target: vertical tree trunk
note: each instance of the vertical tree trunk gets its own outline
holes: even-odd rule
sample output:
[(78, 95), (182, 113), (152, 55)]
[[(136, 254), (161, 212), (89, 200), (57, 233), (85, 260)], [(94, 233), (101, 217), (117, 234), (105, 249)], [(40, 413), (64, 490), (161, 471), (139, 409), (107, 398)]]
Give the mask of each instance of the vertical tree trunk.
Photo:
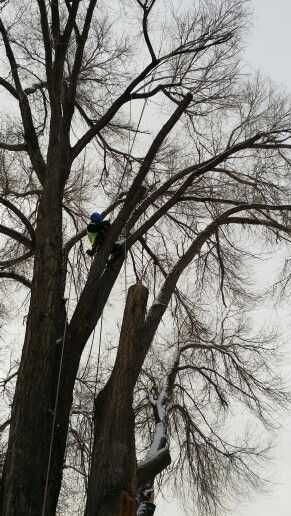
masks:
[[(27, 327), (13, 405), (8, 450), (4, 468), (0, 511), (2, 516), (41, 516), (42, 508), (48, 460), (49, 446), (52, 429), (53, 412), (61, 350), (61, 341), (65, 326), (64, 285), (64, 274), (62, 262), (62, 214), (60, 181), (56, 171), (50, 170), (50, 185), (46, 185), (39, 207), (36, 234), (36, 245), (33, 281)], [(55, 511), (61, 480), (61, 467), (55, 467), (56, 463), (53, 459), (51, 475), (52, 480), (49, 484), (46, 515), (52, 516)], [(54, 456), (63, 456), (66, 439), (63, 414), (59, 410), (57, 421), (57, 429), (55, 437)]]
[(89, 481), (86, 516), (134, 516), (136, 512), (135, 500), (136, 496), (136, 462), (134, 428), (133, 397), (134, 388), (139, 372), (136, 362), (136, 357), (145, 316), (148, 293), (147, 289), (141, 285), (135, 285), (129, 289), (122, 326), (118, 351), (113, 371), (108, 383), (98, 396), (95, 403), (95, 431), (91, 469)]

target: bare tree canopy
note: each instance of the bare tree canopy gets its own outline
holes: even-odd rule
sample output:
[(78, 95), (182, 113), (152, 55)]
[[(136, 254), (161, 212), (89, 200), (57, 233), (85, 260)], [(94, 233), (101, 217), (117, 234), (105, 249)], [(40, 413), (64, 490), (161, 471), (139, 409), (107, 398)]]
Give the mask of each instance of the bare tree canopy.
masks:
[[(170, 481), (200, 513), (216, 514), (241, 487), (260, 485), (257, 463), (267, 450), (240, 429), (239, 439), (234, 436), (232, 414), (250, 414), (262, 429), (272, 428), (274, 411), (285, 406), (288, 398), (276, 370), (276, 337), (261, 331), (249, 314), (257, 293), (250, 281), (248, 269), (266, 244), (276, 254), (279, 244), (289, 246), (291, 116), (290, 101), (259, 75), (247, 77), (241, 65), (241, 46), (249, 21), (248, 2), (241, 0), (168, 1), (162, 0), (52, 0), (5, 1), (0, 4), (1, 64), (0, 90), (3, 101), (0, 140), (0, 198), (1, 214), (0, 287), (6, 294), (14, 285), (29, 298), (22, 351), (18, 364), (11, 362), (6, 377), (2, 379), (3, 402), (13, 407), (0, 424), (2, 473), (0, 504), (2, 516), (72, 514), (91, 516), (138, 516), (154, 514), (155, 487), (164, 488)], [(111, 321), (119, 319), (109, 302), (113, 289), (128, 290), (118, 344), (88, 355), (85, 348), (98, 323), (102, 329), (104, 307)], [(91, 260), (86, 256), (86, 228), (88, 213), (98, 210), (111, 221), (106, 237)], [(83, 499), (76, 486), (81, 480), (85, 492)]]

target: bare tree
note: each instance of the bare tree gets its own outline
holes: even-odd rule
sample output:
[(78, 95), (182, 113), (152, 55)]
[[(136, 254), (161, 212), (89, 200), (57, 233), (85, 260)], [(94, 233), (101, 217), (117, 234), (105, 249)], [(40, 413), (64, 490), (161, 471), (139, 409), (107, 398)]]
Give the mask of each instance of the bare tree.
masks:
[[(245, 307), (250, 298), (242, 267), (249, 257), (247, 242), (252, 234), (272, 243), (289, 240), (289, 159), (291, 123), (289, 103), (258, 77), (246, 83), (240, 75), (239, 58), (241, 34), (246, 25), (245, 1), (237, 0), (208, 1), (170, 10), (157, 0), (99, 3), (95, 0), (2, 3), (0, 29), (4, 62), (0, 85), (13, 104), (8, 117), (3, 116), (1, 142), (1, 203), (4, 211), (0, 230), (5, 242), (1, 252), (1, 278), (5, 285), (14, 281), (30, 291), (26, 330), (11, 413), (9, 438), (1, 485), (1, 514), (55, 515), (62, 482), (67, 436), (74, 436), (72, 406), (74, 389), (84, 347), (102, 314), (127, 256), (139, 285), (130, 291), (115, 359), (94, 402), (94, 442), (89, 458), (90, 467), (86, 497), (86, 516), (116, 514), (142, 514), (146, 507), (153, 510), (151, 494), (155, 477), (169, 465), (169, 434), (174, 436), (179, 452), (174, 472), (186, 463), (201, 507), (212, 509), (220, 504), (219, 485), (233, 485), (236, 478), (253, 478), (244, 456), (257, 456), (246, 444), (233, 447), (217, 434), (202, 409), (204, 395), (217, 407), (228, 407), (230, 395), (244, 401), (265, 422), (264, 399), (281, 404), (285, 398), (279, 387), (257, 377), (257, 368), (266, 370), (264, 343), (242, 341), (242, 332), (229, 329), (232, 339), (222, 329), (214, 339), (211, 324), (202, 310), (204, 296), (219, 311), (224, 306)], [(171, 364), (167, 345), (160, 372), (164, 378), (164, 387), (155, 378), (152, 420), (156, 426), (156, 438), (144, 440), (149, 449), (141, 468), (136, 468), (135, 440), (143, 442), (145, 431), (134, 412), (135, 403), (162, 317), (186, 324)], [(95, 199), (114, 220), (105, 242), (90, 266), (83, 247), (85, 214)], [(123, 233), (124, 253), (106, 267), (114, 243)], [(191, 296), (182, 280), (187, 270), (191, 276)], [(197, 377), (201, 393), (196, 395), (191, 383), (193, 375)], [(88, 476), (85, 461), (80, 474)], [(140, 285), (140, 279), (148, 284), (148, 289)], [(135, 106), (142, 110), (137, 116)]]

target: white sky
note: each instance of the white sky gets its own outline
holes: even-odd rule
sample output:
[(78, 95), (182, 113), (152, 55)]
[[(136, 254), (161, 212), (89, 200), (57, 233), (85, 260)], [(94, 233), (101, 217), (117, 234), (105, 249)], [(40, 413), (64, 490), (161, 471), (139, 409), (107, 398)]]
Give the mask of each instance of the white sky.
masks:
[[(291, 92), (291, 74), (290, 45), (291, 23), (291, 0), (250, 0), (250, 6), (253, 11), (253, 21), (248, 40), (248, 45), (246, 49), (246, 60), (253, 71), (260, 70), (286, 92)], [(277, 434), (276, 448), (274, 450), (274, 460), (266, 467), (266, 474), (273, 484), (268, 494), (254, 493), (251, 499), (244, 500), (237, 504), (226, 516), (291, 516), (291, 496), (290, 492), (291, 480), (291, 415), (282, 422), (282, 428)], [(168, 503), (159, 500), (155, 516), (184, 516), (185, 512), (178, 508), (174, 500), (169, 498)]]
[[(273, 80), (280, 87), (291, 94), (290, 42), (291, 0), (251, 0), (251, 5), (254, 11), (254, 18), (248, 47), (246, 53), (246, 58), (254, 69), (259, 69)], [(282, 428), (279, 432), (274, 462), (268, 468), (270, 477), (273, 483), (273, 487), (269, 494), (254, 495), (252, 500), (239, 506), (232, 512), (230, 516), (290, 516), (291, 512), (290, 507), (291, 498), (290, 494), (291, 474), (291, 441), (290, 437), (291, 423), (291, 415), (282, 422)]]

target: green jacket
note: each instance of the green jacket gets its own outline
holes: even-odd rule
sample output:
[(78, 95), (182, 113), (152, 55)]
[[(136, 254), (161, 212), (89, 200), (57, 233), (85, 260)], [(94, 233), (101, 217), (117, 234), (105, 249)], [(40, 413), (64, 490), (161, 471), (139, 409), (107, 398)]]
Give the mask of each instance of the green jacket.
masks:
[(101, 221), (103, 222), (96, 223), (92, 223), (88, 224), (87, 228), (87, 232), (88, 238), (92, 246), (97, 243), (102, 244), (105, 240), (108, 231), (111, 225), (109, 221)]

